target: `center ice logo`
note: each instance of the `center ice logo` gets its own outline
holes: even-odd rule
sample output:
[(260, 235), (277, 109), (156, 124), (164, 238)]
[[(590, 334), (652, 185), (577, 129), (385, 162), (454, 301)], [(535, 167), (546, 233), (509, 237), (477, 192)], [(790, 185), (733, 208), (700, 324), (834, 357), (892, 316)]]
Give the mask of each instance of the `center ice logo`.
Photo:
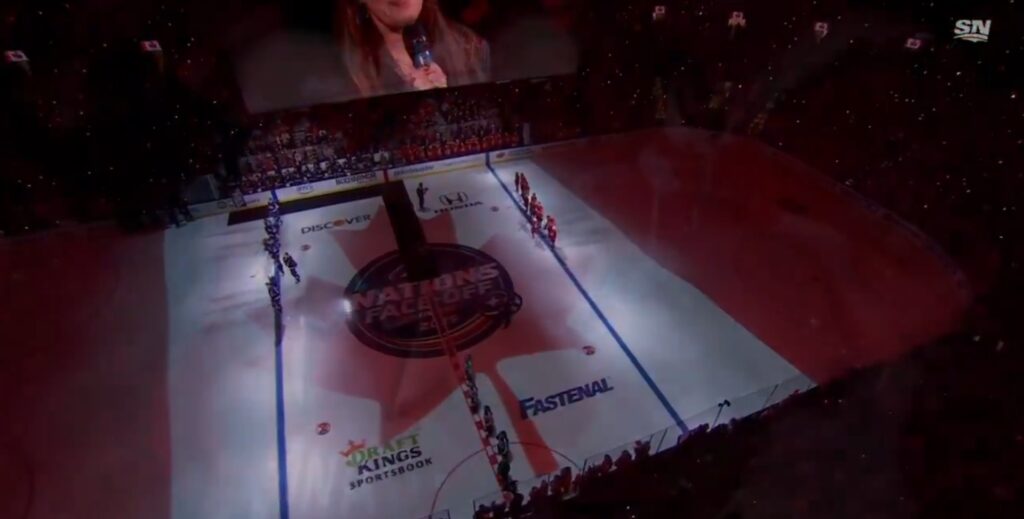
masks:
[(350, 440), (347, 448), (339, 453), (346, 459), (345, 464), (357, 471), (356, 478), (350, 482), (350, 490), (354, 490), (362, 486), (371, 484), (402, 475), (432, 465), (432, 459), (424, 456), (418, 437), (419, 433), (414, 433), (399, 437), (378, 446), (368, 446), (365, 441), (355, 442)]
[(522, 298), (516, 293), (510, 275), (499, 262), (482, 251), (456, 244), (427, 244), (427, 248), (442, 273), (433, 279), (417, 282), (407, 282), (405, 269), (397, 250), (373, 260), (355, 275), (345, 289), (348, 328), (360, 342), (382, 353), (404, 358), (430, 358), (446, 355), (442, 338), (457, 351), (469, 348), (484, 340), (500, 328), (509, 324), (512, 317), (522, 306)]

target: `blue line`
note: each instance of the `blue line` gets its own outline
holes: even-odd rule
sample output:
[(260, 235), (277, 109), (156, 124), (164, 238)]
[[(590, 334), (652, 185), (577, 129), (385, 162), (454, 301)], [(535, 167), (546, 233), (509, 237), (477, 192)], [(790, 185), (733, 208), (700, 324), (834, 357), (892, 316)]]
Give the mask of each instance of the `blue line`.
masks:
[[(590, 306), (598, 318), (604, 325), (661, 403), (670, 416), (683, 433), (690, 431), (677, 412), (672, 406), (622, 338), (562, 258), (558, 255), (553, 246), (545, 237), (541, 236), (542, 241), (551, 253), (580, 293)], [(524, 218), (528, 218), (527, 214), (513, 194), (500, 178), (490, 163), (490, 153), (485, 164), (502, 188), (511, 199)]]
[[(277, 442), (279, 489), (279, 514), (281, 519), (289, 519), (289, 513), (287, 467), (286, 438), (283, 378), (283, 325), (280, 315), (275, 315), (275, 364), (276, 408)], [(277, 282), (279, 285), (279, 277), (275, 276)]]

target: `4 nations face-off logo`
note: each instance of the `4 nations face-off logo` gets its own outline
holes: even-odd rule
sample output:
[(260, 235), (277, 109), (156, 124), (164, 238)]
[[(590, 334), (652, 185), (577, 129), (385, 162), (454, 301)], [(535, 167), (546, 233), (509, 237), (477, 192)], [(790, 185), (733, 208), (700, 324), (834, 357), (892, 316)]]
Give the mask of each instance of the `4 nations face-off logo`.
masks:
[(356, 274), (346, 288), (347, 325), (354, 336), (364, 344), (382, 353), (404, 358), (430, 358), (446, 355), (442, 338), (458, 352), (474, 346), (511, 322), (512, 316), (522, 307), (522, 298), (515, 292), (510, 275), (497, 260), (481, 251), (458, 244), (427, 244), (428, 249), (442, 273), (433, 279), (416, 282), (407, 281), (406, 271), (397, 250), (371, 261)]

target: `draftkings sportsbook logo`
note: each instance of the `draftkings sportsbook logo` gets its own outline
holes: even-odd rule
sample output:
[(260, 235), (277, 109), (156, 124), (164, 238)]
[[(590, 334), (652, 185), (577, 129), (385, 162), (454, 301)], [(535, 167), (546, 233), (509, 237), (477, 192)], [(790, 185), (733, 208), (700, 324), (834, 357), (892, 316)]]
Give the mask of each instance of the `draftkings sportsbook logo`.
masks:
[(339, 453), (345, 460), (345, 464), (356, 471), (356, 479), (349, 481), (349, 490), (355, 490), (365, 485), (370, 485), (432, 465), (432, 458), (423, 456), (423, 451), (418, 439), (419, 433), (413, 433), (408, 435), (396, 438), (389, 442), (376, 446), (367, 446), (365, 440), (357, 443), (350, 440), (347, 448)]
[(480, 343), (500, 328), (510, 325), (512, 317), (522, 307), (522, 298), (515, 292), (510, 275), (497, 260), (481, 251), (458, 244), (427, 244), (427, 252), (436, 263), (441, 274), (434, 278), (416, 282), (407, 281), (406, 271), (398, 252), (394, 251), (372, 261), (356, 274), (345, 289), (348, 328), (360, 342), (382, 353), (403, 358), (427, 358), (444, 356), (446, 344), (459, 352)]

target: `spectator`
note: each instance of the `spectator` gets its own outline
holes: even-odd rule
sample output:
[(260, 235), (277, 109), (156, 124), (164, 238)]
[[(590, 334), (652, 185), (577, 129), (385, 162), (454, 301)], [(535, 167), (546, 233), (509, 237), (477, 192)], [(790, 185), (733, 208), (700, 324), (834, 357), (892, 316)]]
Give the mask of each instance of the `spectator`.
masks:
[(620, 470), (632, 464), (633, 459), (632, 455), (627, 450), (623, 450), (615, 461), (614, 466), (616, 470)]

